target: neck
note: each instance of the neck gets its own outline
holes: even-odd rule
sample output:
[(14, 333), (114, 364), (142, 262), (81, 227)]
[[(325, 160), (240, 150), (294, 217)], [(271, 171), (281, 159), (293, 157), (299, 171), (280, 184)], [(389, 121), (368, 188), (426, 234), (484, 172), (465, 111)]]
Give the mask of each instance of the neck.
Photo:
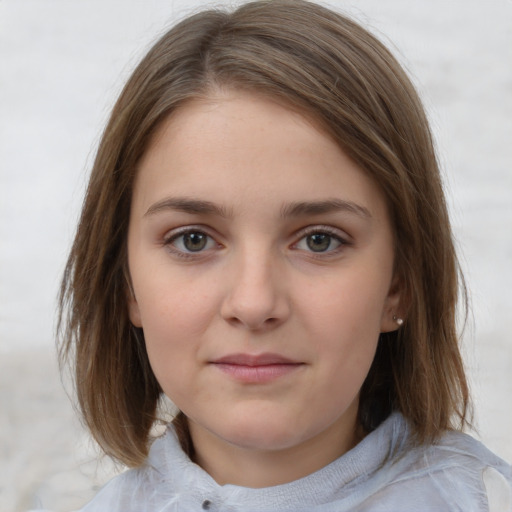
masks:
[(285, 484), (307, 476), (325, 467), (356, 445), (363, 437), (361, 429), (356, 428), (357, 422), (353, 422), (349, 429), (345, 428), (337, 422), (320, 434), (295, 446), (279, 449), (266, 450), (243, 447), (227, 442), (189, 420), (189, 426), (194, 449), (194, 461), (200, 466), (220, 485), (230, 484), (250, 488), (261, 488)]

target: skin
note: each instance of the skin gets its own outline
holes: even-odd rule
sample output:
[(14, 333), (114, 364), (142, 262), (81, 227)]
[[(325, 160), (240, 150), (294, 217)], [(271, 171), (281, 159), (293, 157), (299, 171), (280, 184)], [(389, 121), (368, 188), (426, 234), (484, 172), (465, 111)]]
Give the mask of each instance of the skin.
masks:
[[(385, 201), (379, 189), (316, 123), (282, 105), (255, 94), (225, 90), (184, 105), (162, 124), (142, 159), (134, 187), (128, 239), (128, 259), (134, 294), (129, 301), (131, 322), (143, 328), (151, 366), (164, 392), (188, 418), (197, 461), (218, 483), (257, 487), (276, 485), (298, 479), (320, 469), (353, 447), (361, 437), (357, 424), (358, 395), (373, 359), (380, 333), (397, 329), (392, 316), (399, 314), (399, 288), (393, 275), (393, 233)], [(234, 354), (252, 357), (271, 353), (293, 363), (264, 369), (217, 362)]]

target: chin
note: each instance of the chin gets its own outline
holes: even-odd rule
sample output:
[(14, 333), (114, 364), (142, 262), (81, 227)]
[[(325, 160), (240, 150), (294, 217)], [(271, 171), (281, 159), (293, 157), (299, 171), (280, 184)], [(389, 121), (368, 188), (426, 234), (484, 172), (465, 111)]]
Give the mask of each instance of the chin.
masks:
[(287, 449), (301, 443), (309, 437), (306, 432), (302, 434), (296, 423), (285, 419), (280, 420), (274, 416), (272, 419), (261, 416), (258, 418), (251, 418), (244, 421), (233, 421), (228, 425), (218, 429), (217, 435), (229, 443), (240, 448), (252, 450), (271, 451), (277, 451)]

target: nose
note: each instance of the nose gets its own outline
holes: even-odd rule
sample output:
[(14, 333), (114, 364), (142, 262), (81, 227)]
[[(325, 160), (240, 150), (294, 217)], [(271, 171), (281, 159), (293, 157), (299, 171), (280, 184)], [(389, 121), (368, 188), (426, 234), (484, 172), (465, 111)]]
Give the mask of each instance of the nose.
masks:
[(247, 250), (253, 254), (241, 256), (230, 270), (229, 285), (221, 309), (221, 316), (232, 325), (243, 327), (252, 331), (263, 331), (275, 328), (285, 322), (290, 313), (290, 305), (285, 289), (287, 280), (276, 277), (282, 273), (277, 262), (268, 255)]

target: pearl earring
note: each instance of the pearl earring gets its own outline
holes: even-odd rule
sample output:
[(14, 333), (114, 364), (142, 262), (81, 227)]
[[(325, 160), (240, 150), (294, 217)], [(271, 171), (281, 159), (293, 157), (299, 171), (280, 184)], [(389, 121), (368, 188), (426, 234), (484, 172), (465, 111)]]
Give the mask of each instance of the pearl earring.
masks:
[(403, 325), (404, 321), (403, 319), (395, 315), (394, 314), (393, 319), (399, 327)]

